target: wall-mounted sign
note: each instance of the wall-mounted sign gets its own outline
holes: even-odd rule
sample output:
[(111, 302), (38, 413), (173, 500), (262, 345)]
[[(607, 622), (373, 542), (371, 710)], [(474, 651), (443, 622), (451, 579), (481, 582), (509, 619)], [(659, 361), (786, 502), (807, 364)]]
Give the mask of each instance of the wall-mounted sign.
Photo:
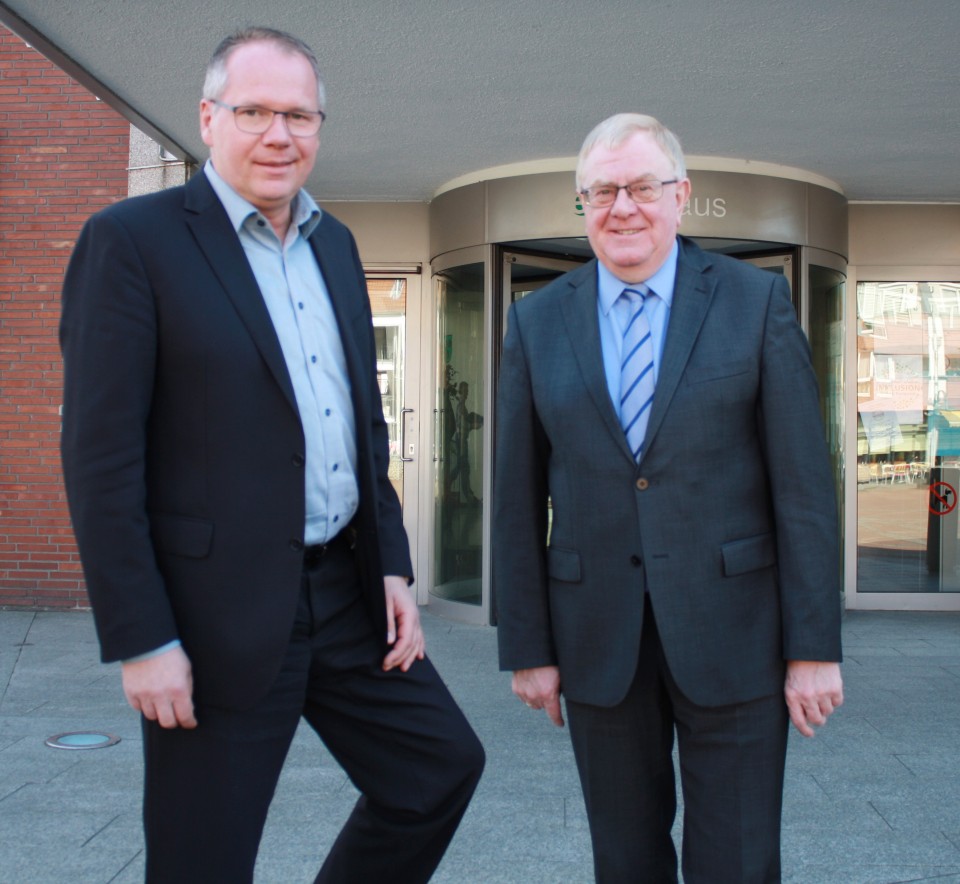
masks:
[(705, 217), (710, 217), (720, 219), (725, 217), (727, 213), (726, 199), (719, 197), (707, 197), (693, 196), (689, 199), (684, 211), (684, 216)]

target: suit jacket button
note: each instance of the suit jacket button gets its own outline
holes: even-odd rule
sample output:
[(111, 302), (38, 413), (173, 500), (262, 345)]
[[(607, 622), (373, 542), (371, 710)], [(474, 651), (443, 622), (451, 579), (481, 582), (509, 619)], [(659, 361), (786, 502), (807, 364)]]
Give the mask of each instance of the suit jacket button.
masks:
[(630, 561), (633, 566), (637, 567), (641, 566), (642, 562), (641, 556), (633, 555), (630, 557)]
[(303, 454), (297, 453), (292, 456), (291, 460), (293, 465), (297, 467), (303, 467), (305, 463), (305, 458)]
[(646, 491), (649, 487), (649, 479), (642, 477), (636, 480), (636, 485), (637, 489), (641, 491)]
[(291, 539), (289, 543), (290, 549), (298, 553), (304, 549), (304, 545), (302, 541), (298, 539)]

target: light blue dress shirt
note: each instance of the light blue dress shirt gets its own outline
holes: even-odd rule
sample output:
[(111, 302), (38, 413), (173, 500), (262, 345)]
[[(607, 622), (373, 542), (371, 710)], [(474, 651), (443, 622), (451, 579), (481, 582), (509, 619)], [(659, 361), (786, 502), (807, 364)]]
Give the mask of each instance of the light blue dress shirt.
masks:
[[(292, 206), (292, 222), (282, 243), (266, 218), (222, 179), (208, 159), (204, 171), (227, 212), (255, 276), (276, 331), (293, 386), (306, 442), (306, 464), (305, 479), (306, 507), (305, 544), (325, 544), (350, 522), (358, 507), (357, 462), (355, 424), (348, 373), (338, 325), (322, 273), (307, 239), (321, 219), (321, 210), (306, 191), (300, 190)], [(269, 426), (255, 429), (270, 433)]]
[[(620, 418), (620, 398), (621, 354), (624, 331), (629, 319), (629, 304), (624, 300), (618, 300), (624, 288), (635, 287), (618, 279), (602, 263), (598, 262), (598, 315), (603, 362), (609, 393), (616, 412)], [(675, 284), (679, 251), (679, 244), (675, 242), (673, 248), (662, 266), (644, 283), (655, 297), (647, 297), (644, 308), (650, 325), (654, 355), (654, 372), (655, 382), (658, 377), (669, 320)]]
[[(306, 443), (305, 495), (306, 501), (305, 544), (325, 544), (350, 522), (358, 506), (355, 423), (346, 363), (340, 336), (326, 284), (307, 239), (321, 219), (321, 211), (313, 199), (302, 189), (292, 204), (292, 222), (282, 244), (267, 219), (220, 178), (209, 159), (203, 169), (228, 215), (248, 259), (278, 336), (295, 394)], [(123, 661), (129, 664), (157, 656), (182, 644), (177, 639), (149, 652)], [(252, 430), (270, 433), (269, 426)]]

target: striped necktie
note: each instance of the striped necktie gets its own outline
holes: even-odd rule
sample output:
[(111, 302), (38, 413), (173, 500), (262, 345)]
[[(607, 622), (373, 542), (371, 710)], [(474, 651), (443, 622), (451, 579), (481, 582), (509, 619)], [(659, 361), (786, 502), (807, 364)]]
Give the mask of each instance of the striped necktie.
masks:
[(653, 347), (649, 321), (644, 309), (646, 294), (636, 289), (626, 288), (620, 296), (627, 301), (629, 308), (629, 318), (624, 334), (621, 355), (620, 398), (620, 420), (635, 460), (639, 462), (642, 454), (645, 434), (654, 394), (654, 370)]

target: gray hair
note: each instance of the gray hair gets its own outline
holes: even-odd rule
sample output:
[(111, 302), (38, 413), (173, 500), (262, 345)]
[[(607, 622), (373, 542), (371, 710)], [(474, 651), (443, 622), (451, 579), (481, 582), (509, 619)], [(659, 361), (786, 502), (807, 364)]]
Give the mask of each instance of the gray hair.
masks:
[(236, 32), (225, 38), (217, 47), (207, 66), (203, 87), (203, 98), (219, 99), (226, 89), (228, 80), (227, 65), (228, 60), (233, 51), (242, 46), (259, 42), (271, 43), (289, 54), (299, 54), (308, 61), (316, 77), (317, 89), (318, 109), (324, 110), (326, 101), (325, 89), (321, 77), (318, 61), (313, 51), (306, 43), (286, 32), (264, 27), (251, 27)]
[(636, 133), (645, 132), (649, 134), (672, 162), (674, 173), (680, 179), (686, 178), (686, 167), (683, 152), (678, 138), (654, 117), (635, 113), (622, 113), (610, 117), (597, 125), (586, 137), (579, 153), (576, 171), (576, 182), (578, 190), (583, 187), (582, 175), (584, 166), (589, 155), (598, 144), (614, 149)]

